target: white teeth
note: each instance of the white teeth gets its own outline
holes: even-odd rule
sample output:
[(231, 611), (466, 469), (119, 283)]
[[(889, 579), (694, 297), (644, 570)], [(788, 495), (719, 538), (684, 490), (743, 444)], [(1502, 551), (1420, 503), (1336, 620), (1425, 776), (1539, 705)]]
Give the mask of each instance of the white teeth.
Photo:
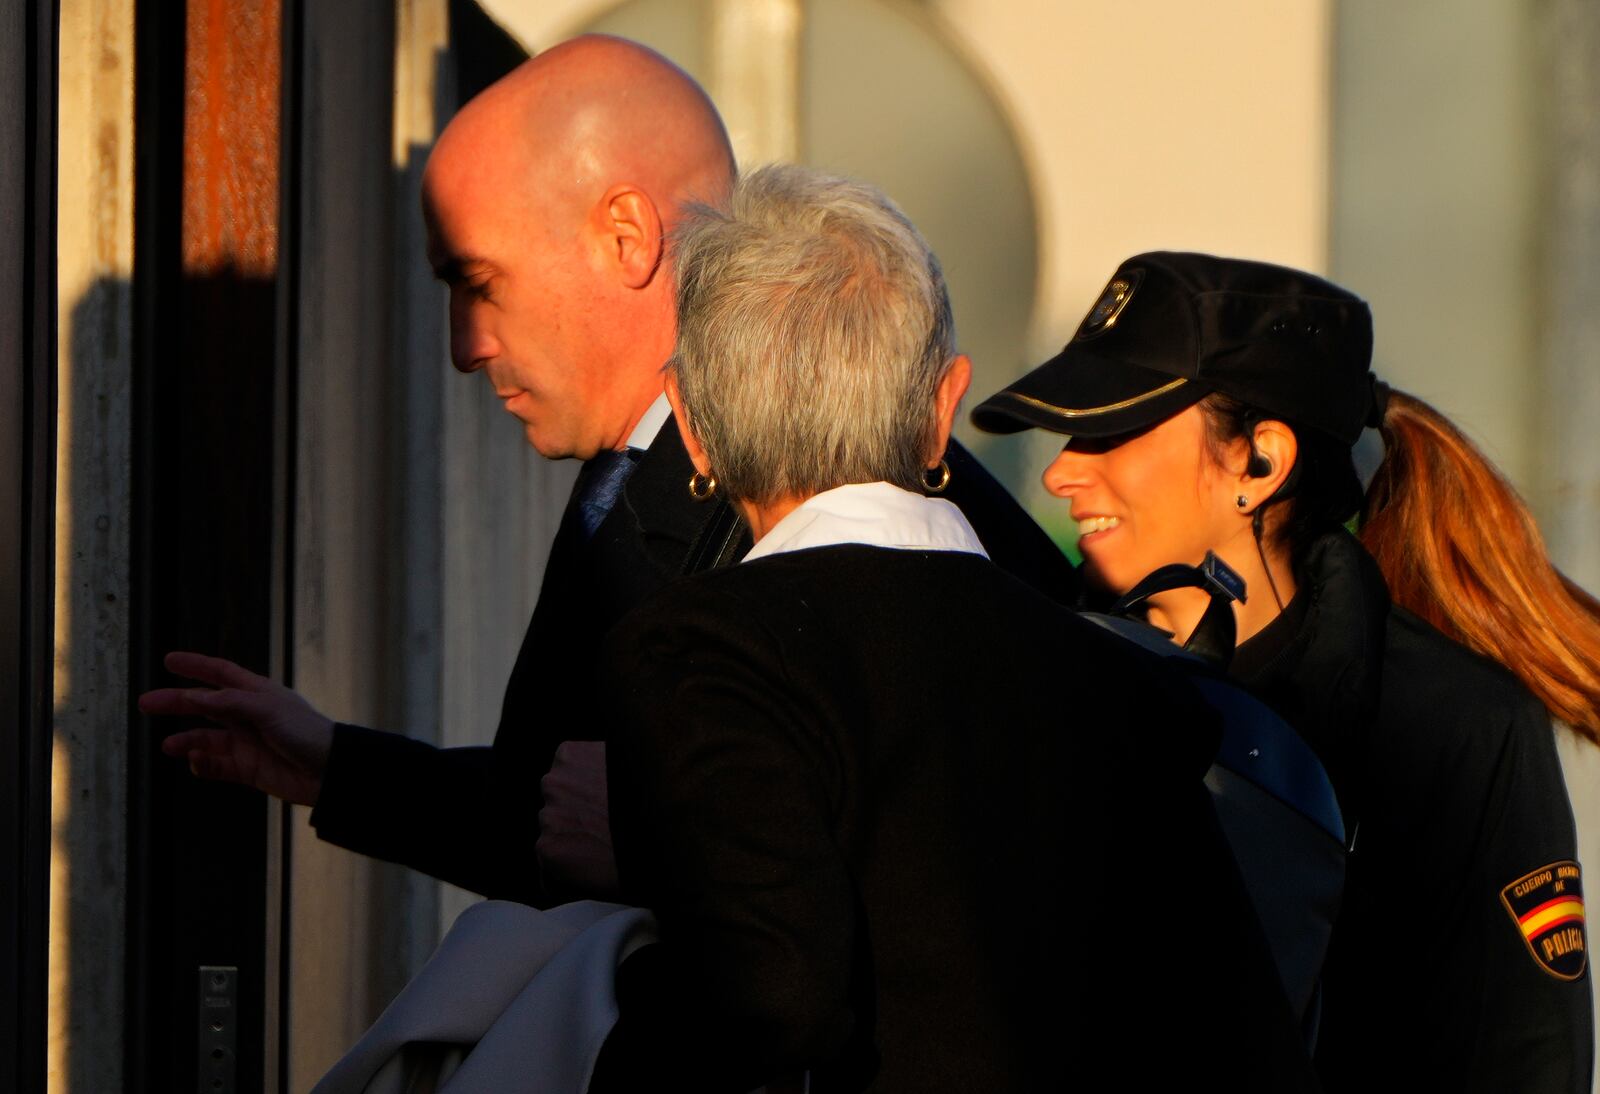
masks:
[(1078, 522), (1078, 528), (1080, 537), (1114, 528), (1120, 525), (1120, 518), (1105, 516), (1097, 516), (1083, 519)]

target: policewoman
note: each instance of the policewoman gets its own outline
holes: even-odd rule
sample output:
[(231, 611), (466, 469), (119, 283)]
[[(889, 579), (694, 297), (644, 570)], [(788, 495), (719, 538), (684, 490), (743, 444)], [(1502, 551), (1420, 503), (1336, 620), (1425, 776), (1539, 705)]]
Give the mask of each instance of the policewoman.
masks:
[[(1383, 426), (1390, 392), (1371, 375), (1372, 324), (1365, 302), (1325, 280), (1284, 267), (1199, 254), (1149, 253), (1124, 261), (1063, 352), (978, 406), (972, 420), (993, 433), (1039, 428), (1065, 435), (1064, 449), (1044, 473), (1046, 488), (1071, 504), (1088, 579), (1103, 594), (1121, 595), (1161, 565), (1198, 564), (1210, 550), (1246, 579), (1246, 599), (1235, 606), (1239, 644), (1229, 671), (1298, 730), (1317, 753), (1333, 781), (1350, 839), (1346, 889), (1324, 971), (1316, 1066), (1330, 1090), (1588, 1091), (1592, 1064), (1592, 1009), (1582, 891), (1572, 817), (1553, 740), (1550, 712), (1510, 671), (1464, 648), (1392, 601), (1382, 572), (1343, 523), (1363, 509), (1363, 489), (1352, 454), (1366, 426)], [(1200, 589), (1175, 589), (1149, 599), (1148, 620), (1184, 641), (1209, 603)], [(1393, 493), (1406, 491), (1393, 466), (1379, 471)]]

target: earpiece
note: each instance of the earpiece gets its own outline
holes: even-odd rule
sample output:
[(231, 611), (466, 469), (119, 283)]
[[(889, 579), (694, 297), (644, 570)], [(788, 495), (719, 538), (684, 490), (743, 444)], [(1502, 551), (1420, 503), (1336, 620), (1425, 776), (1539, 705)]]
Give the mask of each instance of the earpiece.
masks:
[(1273, 472), (1273, 463), (1253, 447), (1247, 465), (1246, 474), (1253, 478), (1262, 478), (1270, 476)]

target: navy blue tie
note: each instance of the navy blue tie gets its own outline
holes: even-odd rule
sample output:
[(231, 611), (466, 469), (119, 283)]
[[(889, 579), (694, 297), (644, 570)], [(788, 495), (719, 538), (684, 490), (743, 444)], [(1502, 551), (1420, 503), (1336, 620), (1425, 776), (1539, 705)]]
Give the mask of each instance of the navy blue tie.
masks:
[(586, 539), (592, 538), (607, 515), (616, 504), (624, 484), (636, 465), (639, 453), (629, 448), (619, 451), (611, 450), (603, 451), (585, 463), (579, 479), (577, 501), (578, 512)]

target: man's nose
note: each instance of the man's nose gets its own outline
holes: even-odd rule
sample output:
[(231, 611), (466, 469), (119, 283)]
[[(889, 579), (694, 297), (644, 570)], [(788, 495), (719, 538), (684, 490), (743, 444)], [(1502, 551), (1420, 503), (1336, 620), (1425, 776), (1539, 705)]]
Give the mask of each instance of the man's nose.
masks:
[(498, 345), (492, 333), (475, 313), (476, 309), (452, 300), (450, 311), (450, 343), (452, 364), (458, 371), (467, 374), (480, 370), (498, 353)]
[(1090, 474), (1090, 459), (1086, 454), (1074, 452), (1069, 448), (1064, 448), (1042, 474), (1042, 482), (1047, 491), (1057, 497), (1070, 497), (1085, 485)]

